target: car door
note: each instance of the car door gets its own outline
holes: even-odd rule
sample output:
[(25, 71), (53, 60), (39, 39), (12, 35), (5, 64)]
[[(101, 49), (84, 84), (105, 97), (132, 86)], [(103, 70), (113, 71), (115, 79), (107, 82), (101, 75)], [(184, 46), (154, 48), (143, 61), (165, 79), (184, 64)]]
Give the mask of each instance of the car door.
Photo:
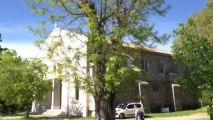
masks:
[(134, 116), (135, 111), (134, 104), (129, 104), (128, 106), (127, 104), (126, 111), (126, 116)]

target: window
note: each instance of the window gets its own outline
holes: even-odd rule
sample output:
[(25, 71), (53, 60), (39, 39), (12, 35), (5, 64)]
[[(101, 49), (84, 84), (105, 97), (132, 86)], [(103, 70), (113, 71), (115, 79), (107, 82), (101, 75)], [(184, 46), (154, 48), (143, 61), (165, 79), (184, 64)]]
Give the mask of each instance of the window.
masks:
[(134, 105), (132, 104), (131, 104), (126, 107), (129, 109), (134, 109)]
[(126, 63), (129, 68), (133, 63), (133, 60), (131, 58), (127, 58)]
[(79, 87), (75, 87), (75, 99), (78, 100), (79, 100)]
[(176, 74), (178, 73), (178, 62), (174, 61), (173, 60), (170, 64), (170, 68), (169, 73)]
[(137, 108), (141, 108), (141, 104), (136, 104), (137, 106)]
[(177, 62), (174, 62), (174, 73), (178, 73), (178, 66)]
[(147, 60), (142, 60), (141, 63), (141, 68), (145, 70), (147, 70)]
[(162, 73), (164, 72), (164, 67), (163, 62), (160, 62), (159, 65), (159, 72)]

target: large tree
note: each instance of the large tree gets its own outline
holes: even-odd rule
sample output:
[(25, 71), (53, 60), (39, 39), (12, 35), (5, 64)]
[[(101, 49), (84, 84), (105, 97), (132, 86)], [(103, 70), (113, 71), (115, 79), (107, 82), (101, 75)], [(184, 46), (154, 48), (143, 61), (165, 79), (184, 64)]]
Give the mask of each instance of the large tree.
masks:
[[(78, 80), (82, 79), (84, 80), (77, 83), (89, 92), (92, 93), (95, 99), (96, 106), (95, 110), (97, 119), (103, 118), (105, 120), (110, 120), (114, 119), (113, 111), (113, 104), (114, 98), (119, 88), (123, 88), (121, 85), (129, 80), (135, 81), (130, 77), (140, 74), (140, 69), (133, 65), (129, 66), (126, 66), (126, 62), (127, 58), (131, 59), (130, 55), (124, 50), (123, 41), (127, 40), (142, 45), (148, 45), (154, 42), (163, 43), (167, 40), (165, 35), (159, 36), (157, 31), (154, 30), (154, 26), (148, 20), (150, 16), (154, 14), (162, 16), (164, 15), (169, 7), (167, 6), (161, 7), (165, 0), (49, 0), (25, 0), (25, 2), (31, 9), (34, 14), (36, 14), (48, 16), (48, 20), (40, 21), (39, 23), (40, 29), (30, 28), (31, 31), (44, 37), (44, 38), (48, 36), (49, 23), (57, 23), (58, 27), (69, 31), (83, 34), (88, 37), (87, 48), (87, 58), (89, 66), (93, 68), (93, 75), (84, 77), (78, 76), (78, 72), (74, 72), (76, 69), (69, 65), (73, 59), (69, 59), (69, 55), (64, 55), (64, 62), (60, 63), (63, 69), (70, 67), (73, 71), (71, 75)], [(49, 51), (52, 55), (57, 51), (56, 48), (63, 44), (54, 44), (54, 47), (50, 47)], [(76, 55), (76, 59), (80, 61), (80, 54)], [(72, 50), (69, 46), (68, 50)]]
[(29, 113), (32, 103), (34, 100), (39, 101), (43, 100), (45, 94), (46, 95), (52, 89), (51, 82), (44, 79), (47, 67), (39, 60), (35, 59), (30, 60), (22, 59), (21, 57), (17, 56), (15, 52), (13, 51), (8, 50), (3, 52), (2, 52), (0, 56), (1, 57), (0, 64), (0, 85), (1, 83), (0, 90), (0, 99), (5, 101), (7, 105), (14, 104), (16, 104), (21, 105), (26, 107), (26, 117), (28, 117)]
[[(213, 14), (209, 14), (213, 12), (209, 2), (208, 7), (202, 10), (198, 13), (191, 17), (189, 19), (186, 24), (181, 24), (179, 28), (176, 31), (177, 38), (174, 42), (172, 48), (173, 52), (173, 56), (178, 60), (182, 62), (183, 66), (188, 72), (182, 76), (179, 80), (180, 84), (187, 90), (192, 90), (199, 95), (200, 95), (201, 101), (208, 104), (209, 106), (211, 115), (213, 115), (212, 111), (213, 99), (213, 95), (212, 91), (213, 91), (213, 57), (213, 44), (212, 39), (213, 41), (212, 32), (211, 34), (212, 28)], [(211, 116), (211, 119), (213, 119), (213, 116)]]

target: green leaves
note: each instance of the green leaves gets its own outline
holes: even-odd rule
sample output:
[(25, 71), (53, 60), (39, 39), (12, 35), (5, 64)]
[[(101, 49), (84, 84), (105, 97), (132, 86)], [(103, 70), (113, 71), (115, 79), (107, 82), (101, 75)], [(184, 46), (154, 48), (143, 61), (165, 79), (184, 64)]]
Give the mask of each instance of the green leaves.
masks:
[(182, 62), (184, 68), (189, 69), (190, 69), (190, 74), (184, 74), (183, 72), (183, 76), (179, 79), (179, 83), (186, 89), (196, 91), (200, 97), (202, 101), (207, 103), (211, 105), (213, 104), (212, 94), (213, 88), (213, 79), (212, 81), (213, 75), (212, 76), (213, 70), (213, 42), (211, 42), (212, 38), (208, 31), (204, 32), (205, 30), (202, 28), (208, 28), (208, 24), (201, 24), (204, 20), (208, 21), (207, 18), (202, 17), (202, 9), (201, 13), (197, 14), (189, 19), (186, 24), (181, 24), (179, 28), (176, 31), (177, 38), (174, 42), (172, 47), (173, 51), (173, 57)]
[(94, 62), (99, 62), (103, 60), (103, 56), (99, 54), (91, 54), (88, 59), (89, 61)]
[(46, 10), (45, 8), (41, 8), (38, 10), (38, 14), (45, 14)]
[(33, 59), (29, 60), (23, 59), (16, 55), (15, 51), (4, 51), (1, 56), (2, 60), (0, 62), (0, 85), (1, 83), (0, 90), (0, 98), (5, 101), (6, 101), (7, 104), (12, 104), (29, 105), (31, 104), (33, 100), (41, 101), (46, 94), (52, 89), (51, 86), (51, 82), (49, 81), (44, 81), (44, 78), (46, 74), (47, 66), (41, 63), (41, 61), (37, 59)]

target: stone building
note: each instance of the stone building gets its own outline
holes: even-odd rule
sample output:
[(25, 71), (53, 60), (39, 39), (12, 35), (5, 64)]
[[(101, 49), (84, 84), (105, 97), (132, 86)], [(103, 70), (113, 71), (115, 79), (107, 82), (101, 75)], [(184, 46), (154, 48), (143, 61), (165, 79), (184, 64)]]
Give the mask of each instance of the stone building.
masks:
[[(137, 96), (143, 96), (142, 102), (144, 106), (146, 112), (160, 112), (163, 108), (167, 108), (171, 111), (181, 110), (187, 108), (198, 107), (198, 101), (196, 97), (191, 94), (186, 95), (182, 92), (181, 87), (177, 84), (175, 80), (179, 75), (184, 74), (180, 67), (180, 63), (175, 61), (172, 57), (170, 52), (154, 49), (148, 48), (150, 49), (143, 49), (143, 51), (137, 51), (143, 58), (139, 61), (137, 61), (141, 67), (145, 70), (145, 76), (141, 76), (137, 83), (130, 87), (132, 91), (129, 91), (132, 93), (121, 93), (116, 97), (115, 104), (116, 106), (122, 102), (127, 102), (140, 101)], [(66, 80), (61, 80), (57, 77), (59, 76), (57, 72), (53, 72), (54, 66), (53, 60), (60, 62), (61, 58), (55, 55), (51, 61), (46, 57), (46, 53), (42, 53), (44, 58), (44, 63), (48, 64), (49, 71), (46, 77), (47, 79), (52, 81), (53, 91), (47, 96), (43, 102), (39, 103), (33, 103), (32, 112), (45, 112), (42, 114), (60, 115), (62, 114), (87, 116), (92, 114), (94, 115), (95, 104), (92, 95), (76, 87), (75, 88), (74, 78), (64, 79)], [(47, 45), (54, 45), (55, 42), (62, 40), (64, 47), (69, 48), (71, 51), (66, 51), (72, 59), (77, 52), (87, 53), (86, 52), (87, 45), (86, 47), (87, 38), (82, 35), (55, 28), (46, 41)], [(82, 56), (79, 62), (77, 69), (81, 69), (82, 73), (78, 73), (82, 75), (91, 74), (90, 72), (88, 73), (87, 69), (88, 64), (86, 58), (86, 56)], [(127, 50), (131, 52), (135, 52), (135, 47), (142, 47), (131, 44), (124, 44)], [(59, 47), (58, 51), (60, 52), (64, 49), (60, 48)], [(75, 51), (74, 49), (78, 49), (79, 51)]]
[[(145, 70), (145, 76), (141, 77), (138, 84), (135, 85), (131, 92), (131, 94), (122, 94), (118, 95), (117, 100), (116, 98), (115, 105), (116, 105), (122, 102), (133, 101), (138, 101), (138, 97), (134, 97), (139, 95), (143, 96), (141, 100), (144, 106), (146, 112), (158, 112), (175, 111), (198, 108), (200, 105), (199, 101), (196, 95), (192, 93), (187, 93), (182, 90), (180, 85), (178, 84), (177, 83), (177, 78), (182, 75), (187, 73), (188, 71), (184, 70), (181, 66), (180, 62), (175, 61), (172, 57), (171, 53), (167, 51), (162, 50), (153, 48), (148, 48), (141, 51), (142, 60), (140, 62), (141, 67)], [(133, 51), (135, 47), (135, 45), (129, 45), (130, 49)]]

